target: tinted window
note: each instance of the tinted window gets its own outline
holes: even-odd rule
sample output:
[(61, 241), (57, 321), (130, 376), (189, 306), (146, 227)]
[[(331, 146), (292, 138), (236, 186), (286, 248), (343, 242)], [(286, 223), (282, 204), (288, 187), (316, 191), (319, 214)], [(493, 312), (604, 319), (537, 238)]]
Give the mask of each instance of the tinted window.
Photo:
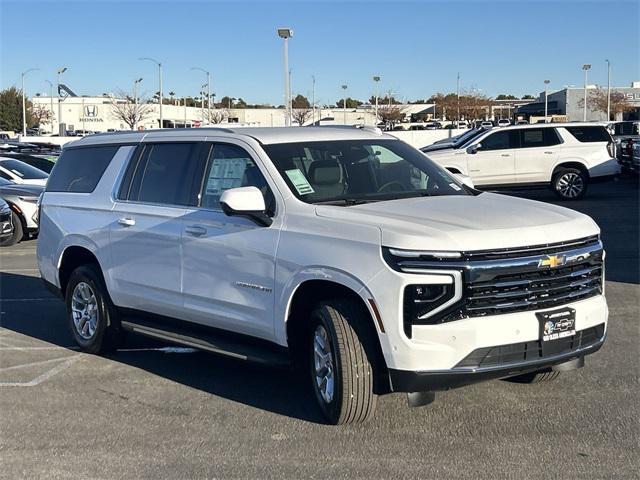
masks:
[(199, 147), (197, 143), (162, 143), (147, 145), (137, 165), (128, 200), (173, 205), (196, 205), (193, 186), (197, 182), (199, 159), (198, 155)]
[(119, 147), (113, 146), (101, 147), (81, 148), (65, 150), (56, 163), (52, 171), (47, 184), (46, 191), (51, 192), (62, 192), (89, 193), (93, 191), (101, 178), (109, 163), (117, 151)]
[(520, 144), (521, 148), (532, 148), (556, 145), (560, 143), (560, 140), (554, 128), (540, 128), (522, 129), (520, 132)]
[(254, 186), (261, 190), (268, 210), (273, 211), (274, 205), (273, 195), (264, 177), (250, 155), (243, 149), (237, 146), (225, 144), (216, 144), (211, 152), (205, 174), (201, 196), (201, 206), (210, 209), (220, 209), (219, 200), (222, 193), (226, 190), (239, 187)]
[(0, 161), (0, 166), (8, 170), (20, 178), (25, 179), (45, 179), (49, 176), (46, 173), (21, 161), (12, 159), (9, 159)]
[(505, 130), (493, 133), (480, 141), (481, 145), (481, 150), (484, 151), (500, 150), (507, 149), (516, 148), (517, 144), (517, 136), (518, 132), (513, 130)]
[(571, 135), (581, 142), (607, 142), (611, 141), (610, 135), (604, 127), (600, 126), (570, 126), (565, 128)]
[(634, 122), (622, 122), (614, 124), (614, 135), (638, 135), (639, 133), (638, 124)]

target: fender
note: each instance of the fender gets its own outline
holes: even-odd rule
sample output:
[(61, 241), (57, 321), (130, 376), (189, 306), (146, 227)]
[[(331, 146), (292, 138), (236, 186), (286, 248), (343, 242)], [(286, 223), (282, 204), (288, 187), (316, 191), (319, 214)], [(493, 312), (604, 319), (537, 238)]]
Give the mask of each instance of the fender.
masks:
[(278, 299), (276, 302), (274, 315), (275, 323), (274, 330), (276, 341), (282, 345), (286, 345), (286, 327), (292, 300), (299, 287), (305, 282), (311, 280), (323, 280), (332, 282), (343, 286), (351, 290), (361, 297), (376, 325), (376, 329), (380, 335), (380, 330), (376, 320), (380, 314), (374, 311), (370, 301), (374, 299), (373, 295), (362, 280), (345, 271), (335, 268), (318, 265), (313, 265), (304, 267), (290, 277), (279, 293)]
[(576, 157), (564, 157), (558, 159), (554, 164), (549, 174), (549, 179), (551, 179), (553, 172), (559, 165), (567, 163), (574, 163), (582, 165), (588, 173), (590, 168), (584, 158)]

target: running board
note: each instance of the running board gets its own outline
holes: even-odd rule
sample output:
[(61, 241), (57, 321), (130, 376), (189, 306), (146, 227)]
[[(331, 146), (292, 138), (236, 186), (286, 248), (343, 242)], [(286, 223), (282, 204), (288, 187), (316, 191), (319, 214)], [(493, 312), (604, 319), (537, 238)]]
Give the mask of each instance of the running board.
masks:
[(271, 346), (266, 342), (253, 339), (249, 337), (245, 340), (239, 335), (230, 335), (225, 332), (216, 335), (216, 330), (199, 326), (193, 329), (189, 328), (181, 328), (174, 325), (165, 325), (134, 318), (123, 318), (120, 325), (125, 330), (184, 346), (190, 347), (236, 359), (254, 363), (263, 364), (280, 367), (290, 367), (290, 360), (285, 348), (275, 345)]

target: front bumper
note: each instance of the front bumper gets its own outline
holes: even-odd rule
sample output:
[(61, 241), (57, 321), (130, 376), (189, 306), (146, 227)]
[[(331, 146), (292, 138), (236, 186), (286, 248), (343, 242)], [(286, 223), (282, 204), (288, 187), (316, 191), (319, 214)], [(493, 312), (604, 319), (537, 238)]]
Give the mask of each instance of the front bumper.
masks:
[(587, 355), (597, 352), (605, 342), (604, 323), (602, 329), (602, 336), (568, 351), (531, 360), (517, 361), (502, 364), (476, 368), (458, 367), (449, 370), (431, 371), (410, 371), (394, 369), (389, 369), (391, 390), (395, 392), (428, 392), (448, 390), (488, 380), (505, 378), (546, 369), (582, 358)]

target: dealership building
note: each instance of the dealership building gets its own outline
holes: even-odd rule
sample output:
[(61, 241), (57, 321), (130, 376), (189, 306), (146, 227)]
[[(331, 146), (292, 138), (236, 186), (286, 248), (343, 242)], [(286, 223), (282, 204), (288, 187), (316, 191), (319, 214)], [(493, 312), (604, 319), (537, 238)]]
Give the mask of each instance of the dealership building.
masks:
[[(547, 96), (547, 108), (548, 116), (560, 116), (565, 117), (566, 121), (582, 121), (584, 117), (584, 98), (585, 88), (568, 87), (558, 91), (549, 92)], [(628, 87), (612, 87), (610, 92), (623, 94), (633, 108), (623, 114), (618, 114), (616, 120), (640, 120), (640, 81), (635, 81)], [(541, 92), (537, 101), (518, 107), (515, 112), (516, 118), (527, 119), (531, 117), (545, 117), (545, 93)], [(587, 121), (607, 121), (606, 112), (592, 109), (589, 101), (587, 101)], [(588, 85), (587, 94), (589, 99), (590, 92), (596, 89), (596, 85)]]

